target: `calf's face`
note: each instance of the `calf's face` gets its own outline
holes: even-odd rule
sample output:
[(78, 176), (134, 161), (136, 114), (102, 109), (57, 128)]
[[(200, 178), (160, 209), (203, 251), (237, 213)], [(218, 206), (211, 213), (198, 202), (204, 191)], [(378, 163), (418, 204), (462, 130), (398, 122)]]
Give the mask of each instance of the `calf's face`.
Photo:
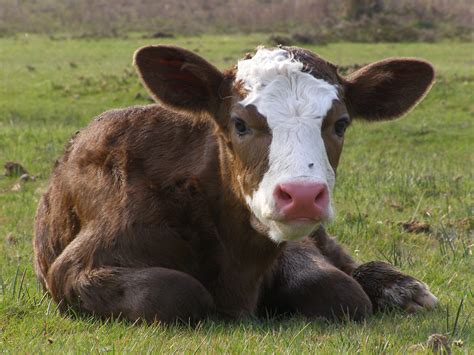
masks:
[[(335, 181), (335, 171), (342, 146), (345, 127), (349, 124), (349, 115), (339, 96), (339, 83), (315, 77), (295, 56), (289, 49), (262, 49), (258, 50), (253, 57), (239, 62), (236, 69), (235, 83), (239, 86), (240, 95), (231, 114), (233, 129), (232, 148), (242, 163), (238, 170), (238, 181), (241, 185), (246, 202), (257, 219), (268, 228), (269, 236), (276, 241), (297, 238), (308, 234), (320, 223), (332, 218), (331, 194)], [(335, 71), (333, 77), (337, 78)], [(331, 152), (332, 162), (329, 156)]]
[(322, 223), (331, 219), (334, 214), (331, 201), (336, 169), (342, 149), (345, 129), (354, 117), (370, 120), (394, 119), (412, 108), (428, 90), (433, 80), (433, 69), (428, 63), (413, 59), (390, 59), (369, 65), (347, 77), (341, 77), (337, 72), (337, 67), (306, 50), (290, 47), (271, 49), (260, 48), (254, 55), (238, 62), (235, 70), (224, 74), (195, 54), (176, 47), (155, 46), (142, 48), (135, 55), (135, 62), (145, 84), (157, 99), (176, 109), (190, 111), (196, 114), (205, 111), (214, 119), (227, 144), (232, 163), (232, 176), (229, 181), (240, 194), (259, 225), (273, 241), (278, 242), (300, 238), (310, 233)]

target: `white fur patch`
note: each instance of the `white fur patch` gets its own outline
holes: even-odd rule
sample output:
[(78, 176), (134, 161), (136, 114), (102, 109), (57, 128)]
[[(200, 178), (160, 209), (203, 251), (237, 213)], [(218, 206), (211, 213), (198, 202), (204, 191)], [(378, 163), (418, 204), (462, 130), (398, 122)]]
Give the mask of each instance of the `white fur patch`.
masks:
[(380, 307), (386, 307), (397, 306), (405, 309), (410, 312), (414, 312), (422, 308), (431, 309), (435, 308), (436, 304), (438, 303), (438, 299), (430, 292), (428, 286), (422, 282), (414, 279), (411, 280), (411, 281), (399, 284), (396, 283), (390, 287), (383, 289), (382, 296), (378, 302)]
[[(242, 82), (249, 95), (240, 102), (244, 107), (253, 103), (261, 115), (266, 117), (268, 125), (272, 132), (272, 140), (269, 151), (269, 167), (253, 196), (246, 196), (247, 203), (255, 215), (270, 231), (269, 237), (276, 242), (300, 238), (308, 234), (318, 226), (318, 224), (289, 224), (281, 222), (281, 217), (276, 209), (273, 194), (277, 184), (294, 181), (326, 183), (331, 195), (335, 180), (335, 174), (329, 162), (321, 132), (322, 121), (338, 96), (337, 87), (321, 79), (317, 79), (310, 74), (302, 72), (303, 64), (296, 61), (283, 49), (266, 49), (260, 48), (252, 59), (239, 61), (236, 78)], [(330, 203), (326, 214), (330, 219), (334, 214)]]

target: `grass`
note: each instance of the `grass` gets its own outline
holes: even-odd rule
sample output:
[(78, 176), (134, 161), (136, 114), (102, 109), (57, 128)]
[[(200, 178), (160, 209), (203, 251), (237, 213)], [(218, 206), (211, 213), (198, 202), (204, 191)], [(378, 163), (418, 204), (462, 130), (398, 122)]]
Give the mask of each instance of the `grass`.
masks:
[[(321, 321), (311, 322), (298, 318), (284, 321), (266, 320), (251, 320), (237, 324), (206, 321), (196, 328), (141, 325), (60, 315), (48, 296), (44, 295), (36, 282), (32, 266), (32, 227), (37, 202), (46, 185), (53, 164), (70, 136), (103, 110), (148, 102), (131, 66), (132, 53), (136, 48), (153, 42), (132, 34), (128, 39), (76, 40), (56, 40), (34, 35), (0, 39), (0, 163), (14, 161), (22, 163), (37, 180), (17, 185), (18, 178), (0, 176), (0, 350), (10, 352), (153, 352), (314, 353), (382, 353), (427, 352), (427, 338), (435, 332), (447, 335), (454, 353), (468, 353), (474, 350), (472, 325), (474, 284), (472, 195), (473, 187), (473, 138), (474, 46), (470, 43), (412, 44), (359, 44), (341, 43), (312, 49), (331, 61), (341, 64), (365, 63), (391, 56), (411, 56), (422, 57), (432, 62), (438, 72), (437, 81), (428, 97), (408, 116), (398, 121), (376, 124), (355, 123), (347, 134), (345, 150), (339, 169), (335, 200), (338, 216), (329, 228), (360, 261), (388, 260), (410, 274), (425, 281), (441, 301), (436, 311), (407, 315), (397, 312), (376, 315), (362, 323), (329, 324)], [(267, 35), (185, 37), (162, 41), (195, 50), (221, 68), (230, 66), (247, 51), (264, 42)], [(410, 220), (426, 223), (430, 231), (422, 233), (408, 233), (399, 224)]]

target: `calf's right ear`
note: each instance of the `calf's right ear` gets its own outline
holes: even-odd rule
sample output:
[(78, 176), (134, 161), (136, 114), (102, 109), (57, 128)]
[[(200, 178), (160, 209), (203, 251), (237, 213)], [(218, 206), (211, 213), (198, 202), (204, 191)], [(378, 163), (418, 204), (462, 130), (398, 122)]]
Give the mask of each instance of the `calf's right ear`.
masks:
[(355, 118), (361, 118), (370, 121), (394, 119), (406, 113), (418, 103), (431, 88), (434, 78), (434, 69), (429, 63), (422, 60), (410, 58), (390, 58), (366, 66), (344, 78), (344, 88), (345, 98), (350, 114)]
[(192, 112), (205, 111), (215, 115), (218, 111), (223, 95), (221, 91), (226, 76), (204, 59), (188, 50), (173, 46), (163, 46), (159, 45), (143, 47), (137, 50), (134, 55), (134, 62), (143, 83), (153, 97), (153, 98), (174, 109)]

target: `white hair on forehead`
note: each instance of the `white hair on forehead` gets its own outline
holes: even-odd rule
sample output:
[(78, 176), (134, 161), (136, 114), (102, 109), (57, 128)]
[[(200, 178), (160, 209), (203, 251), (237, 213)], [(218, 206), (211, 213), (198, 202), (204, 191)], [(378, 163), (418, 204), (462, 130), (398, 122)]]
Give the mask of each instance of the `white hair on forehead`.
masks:
[(248, 91), (254, 93), (258, 92), (275, 79), (275, 77), (279, 75), (288, 76), (292, 73), (299, 72), (303, 69), (303, 63), (296, 61), (288, 51), (281, 49), (268, 49), (260, 47), (251, 59), (240, 60), (237, 65), (237, 71), (236, 80), (244, 82), (244, 88)]
[(309, 117), (322, 119), (332, 104), (332, 100), (337, 99), (338, 93), (337, 87), (321, 79), (317, 79), (307, 72), (303, 71), (304, 64), (296, 60), (293, 54), (281, 48), (271, 49), (260, 47), (253, 58), (239, 61), (237, 67), (236, 80), (242, 82), (244, 88), (248, 94), (240, 103), (245, 106), (252, 104), (257, 106), (260, 112), (270, 120), (276, 115), (288, 117)]

